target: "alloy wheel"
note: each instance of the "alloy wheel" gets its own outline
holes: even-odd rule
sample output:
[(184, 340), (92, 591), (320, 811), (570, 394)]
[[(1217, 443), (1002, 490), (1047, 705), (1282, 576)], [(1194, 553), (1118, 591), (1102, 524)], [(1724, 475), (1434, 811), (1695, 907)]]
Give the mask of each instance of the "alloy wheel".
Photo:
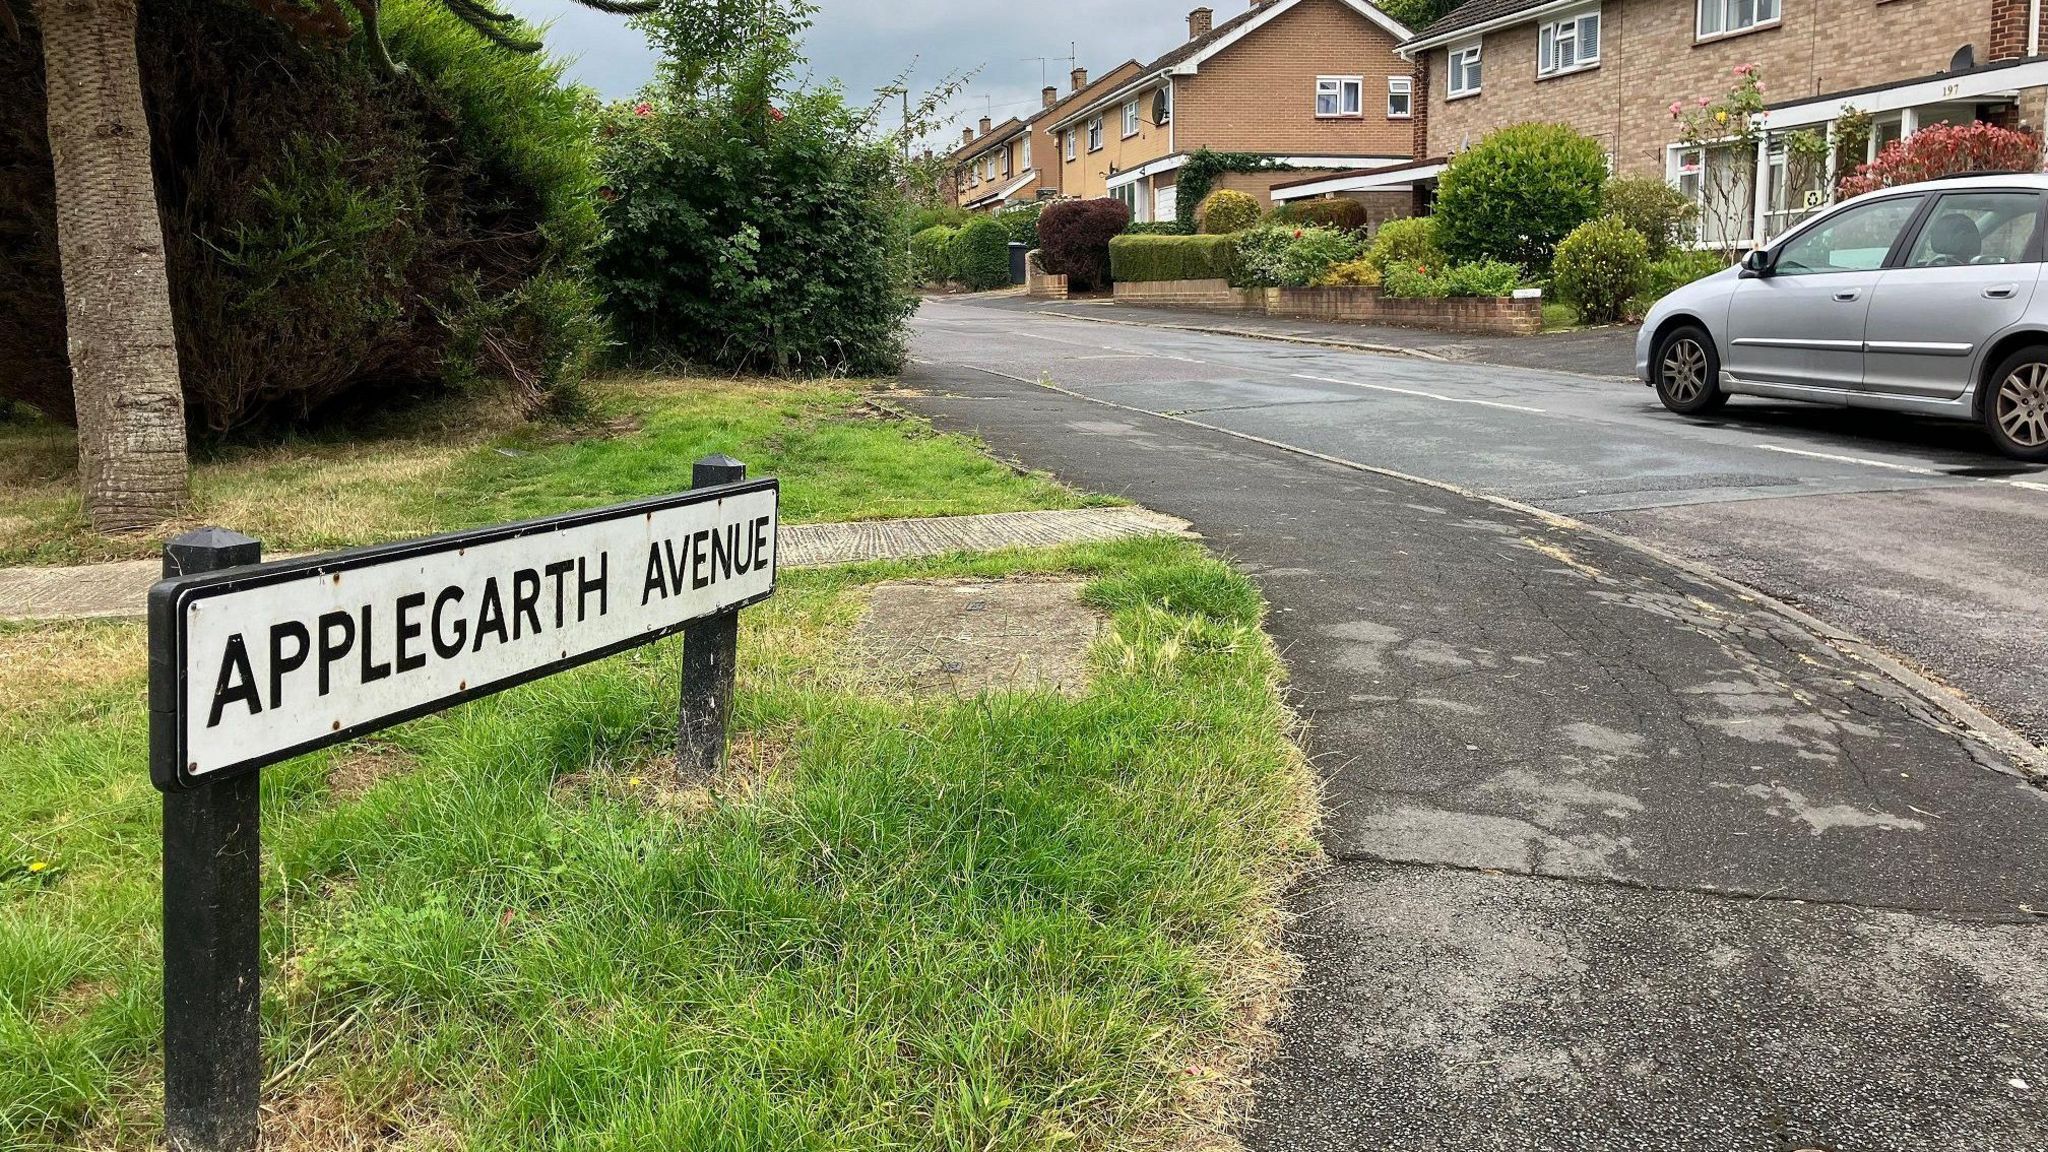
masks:
[(2037, 448), (2048, 444), (2048, 363), (2030, 362), (2021, 365), (2005, 378), (1996, 397), (1995, 417), (2002, 431), (2015, 444), (2024, 448)]
[(1660, 371), (1666, 394), (1674, 403), (1687, 404), (1699, 398), (1707, 386), (1707, 354), (1697, 341), (1691, 338), (1682, 338), (1672, 342), (1665, 349)]

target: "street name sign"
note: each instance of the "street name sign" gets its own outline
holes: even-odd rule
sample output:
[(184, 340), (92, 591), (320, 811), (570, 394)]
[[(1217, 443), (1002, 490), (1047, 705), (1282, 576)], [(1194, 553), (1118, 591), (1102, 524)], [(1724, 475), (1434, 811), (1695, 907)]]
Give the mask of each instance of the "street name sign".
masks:
[(389, 545), (164, 580), (149, 593), (152, 779), (161, 790), (181, 791), (243, 773), (672, 635), (692, 622), (734, 611), (770, 596), (775, 585), (779, 487), (773, 478), (704, 488), (615, 507)]

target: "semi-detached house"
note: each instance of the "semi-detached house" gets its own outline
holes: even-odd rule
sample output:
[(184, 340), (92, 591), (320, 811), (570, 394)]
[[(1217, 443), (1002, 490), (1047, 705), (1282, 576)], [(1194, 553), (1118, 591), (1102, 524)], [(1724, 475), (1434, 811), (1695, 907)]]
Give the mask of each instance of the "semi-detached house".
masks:
[(1041, 91), (1041, 108), (1028, 119), (1013, 118), (996, 127), (985, 116), (976, 128), (964, 128), (961, 146), (948, 157), (953, 173), (948, 189), (951, 203), (974, 211), (995, 212), (1006, 206), (1061, 195), (1063, 173), (1057, 158), (1057, 142), (1048, 128), (1063, 110), (1131, 80), (1139, 71), (1139, 62), (1131, 59), (1091, 82), (1087, 69), (1075, 68), (1070, 75), (1071, 90), (1063, 98), (1056, 87), (1048, 86)]
[[(1197, 149), (1265, 156), (1294, 170), (1224, 174), (1214, 185), (1246, 191), (1267, 202), (1272, 184), (1311, 171), (1332, 172), (1402, 164), (1410, 160), (1415, 102), (1410, 65), (1397, 53), (1409, 30), (1365, 0), (1263, 0), (1219, 24), (1206, 6), (1188, 14), (1188, 39), (1099, 96), (1077, 102), (1047, 119), (1048, 136), (1056, 143), (1061, 195), (1077, 198), (1114, 197), (1125, 201), (1138, 221), (1173, 220), (1177, 211), (1177, 171)], [(1405, 197), (1388, 202), (1405, 209)]]
[[(1798, 161), (1789, 145), (1795, 132), (1831, 135), (1846, 109), (1871, 117), (1863, 158), (1928, 124), (1976, 121), (2040, 130), (2048, 97), (2048, 63), (2041, 59), (2043, 0), (1471, 0), (1404, 44), (1421, 97), (1412, 127), (1415, 162), (1401, 170), (1365, 169), (1318, 180), (1296, 180), (1275, 192), (1283, 200), (1410, 190), (1422, 210), (1446, 160), (1497, 128), (1530, 120), (1563, 121), (1603, 143), (1619, 175), (1665, 178), (1702, 204), (1704, 241), (1746, 247), (1778, 234), (1832, 197), (1834, 170)], [(1670, 107), (1720, 97), (1732, 88), (1738, 66), (1756, 66), (1766, 85), (1765, 129), (1754, 142), (1688, 144)]]

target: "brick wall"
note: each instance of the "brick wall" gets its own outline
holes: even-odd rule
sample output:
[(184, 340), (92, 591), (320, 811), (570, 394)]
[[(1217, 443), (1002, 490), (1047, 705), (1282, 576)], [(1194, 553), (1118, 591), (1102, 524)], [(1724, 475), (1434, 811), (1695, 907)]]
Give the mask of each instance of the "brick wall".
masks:
[[(1337, 0), (1306, 0), (1200, 66), (1198, 74), (1176, 79), (1177, 148), (1184, 152), (1198, 148), (1300, 155), (1409, 156), (1413, 140), (1411, 121), (1387, 116), (1387, 77), (1409, 75), (1413, 67), (1395, 53), (1395, 37)], [(1317, 118), (1315, 81), (1318, 75), (1363, 76), (1362, 116)]]
[(1270, 316), (1415, 327), (1469, 334), (1510, 335), (1534, 335), (1542, 330), (1541, 299), (1484, 298), (1400, 299), (1387, 297), (1375, 288), (1332, 287), (1328, 288), (1275, 288), (1265, 290), (1264, 311)]
[[(1983, 58), (1989, 61), (1998, 61), (2019, 58), (2026, 54), (2029, 39), (2027, 23), (2030, 0), (1994, 0), (1991, 17), (1992, 25), (1989, 37), (1989, 53)], [(2044, 33), (2041, 37), (2042, 43), (2048, 43), (2048, 5), (2044, 5), (2041, 16)]]
[[(1553, 78), (1536, 78), (1537, 26), (1532, 22), (1485, 36), (1481, 95), (1447, 100), (1444, 48), (1426, 53), (1429, 78), (1425, 152), (1431, 155), (1451, 154), (1499, 126), (1529, 120), (1562, 120), (1605, 144), (1623, 175), (1663, 176), (1666, 148), (1677, 136), (1667, 108), (1672, 102), (1719, 96), (1733, 84), (1732, 68), (1745, 62), (1761, 65), (1770, 101), (1786, 100), (1928, 75), (1946, 69), (1957, 48), (1971, 42), (1988, 61), (1995, 17), (2015, 0), (1783, 0), (1783, 16), (1776, 26), (1704, 41), (1696, 40), (1694, 0), (1603, 0), (1601, 64), (1595, 68)], [(2018, 0), (2022, 27), (2026, 0)]]
[[(1174, 125), (1158, 126), (1151, 121), (1154, 88), (1150, 87), (1132, 97), (1138, 104), (1137, 133), (1129, 137), (1122, 135), (1124, 102), (1115, 103), (1072, 126), (1077, 135), (1076, 160), (1064, 161), (1064, 152), (1055, 152), (1062, 158), (1061, 183), (1063, 194), (1070, 197), (1089, 199), (1107, 196), (1106, 182), (1113, 170), (1121, 171), (1171, 154)], [(1097, 115), (1102, 117), (1103, 148), (1091, 152), (1088, 147), (1087, 123)], [(1181, 115), (1176, 107), (1175, 120)]]
[(1143, 282), (1117, 282), (1113, 287), (1114, 298), (1121, 302), (1167, 306), (1185, 306), (1232, 310), (1244, 310), (1262, 307), (1263, 297), (1257, 290), (1233, 288), (1225, 279)]
[(1135, 78), (1139, 72), (1139, 65), (1133, 60), (1093, 80), (1078, 92), (1070, 91), (1049, 114), (1043, 115), (1032, 125), (1034, 166), (1042, 173), (1040, 187), (1066, 196), (1079, 197), (1083, 193), (1078, 189), (1070, 191), (1065, 186), (1070, 172), (1078, 180), (1079, 167), (1070, 168), (1065, 162), (1059, 135), (1051, 130), (1051, 125), (1072, 109), (1077, 108)]

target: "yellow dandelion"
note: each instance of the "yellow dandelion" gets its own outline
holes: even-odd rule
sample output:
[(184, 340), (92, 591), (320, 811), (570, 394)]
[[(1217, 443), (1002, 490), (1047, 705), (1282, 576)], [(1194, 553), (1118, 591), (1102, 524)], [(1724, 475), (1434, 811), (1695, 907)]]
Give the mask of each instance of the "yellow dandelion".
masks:
[(30, 873), (40, 873), (48, 870), (52, 865), (47, 861), (37, 860), (28, 864), (27, 869)]
[(642, 778), (638, 776), (629, 777), (628, 783), (630, 787), (637, 788), (642, 785)]

